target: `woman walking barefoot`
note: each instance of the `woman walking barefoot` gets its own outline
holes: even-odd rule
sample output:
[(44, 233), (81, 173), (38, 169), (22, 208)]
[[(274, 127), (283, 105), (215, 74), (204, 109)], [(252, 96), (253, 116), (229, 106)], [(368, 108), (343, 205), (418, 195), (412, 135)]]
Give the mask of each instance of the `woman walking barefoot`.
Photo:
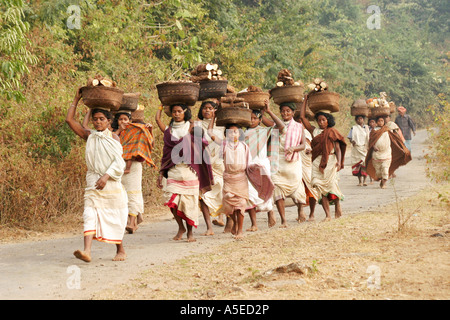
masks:
[[(219, 217), (219, 220), (212, 221), (219, 225), (220, 225), (220, 216), (223, 215), (219, 213), (222, 203), (223, 174), (224, 168), (223, 160), (220, 156), (220, 148), (217, 144), (213, 143), (211, 138), (208, 133), (208, 129), (213, 119), (214, 113), (217, 108), (217, 104), (213, 101), (204, 101), (201, 105), (198, 114), (198, 119), (201, 120), (195, 123), (203, 129), (203, 136), (208, 143), (208, 148), (211, 158), (211, 163), (214, 180), (214, 185), (211, 186), (211, 190), (200, 195), (200, 205), (206, 225), (207, 229), (204, 235), (214, 235), (214, 231), (212, 227), (211, 217)], [(217, 126), (213, 122), (213, 133), (221, 139), (224, 137), (224, 127)]]
[(122, 182), (127, 192), (129, 213), (126, 229), (128, 233), (133, 234), (138, 229), (138, 225), (143, 221), (144, 205), (144, 201), (142, 191), (142, 185), (143, 163), (145, 163), (151, 167), (156, 168), (151, 156), (154, 142), (153, 135), (150, 129), (150, 124), (137, 123), (131, 122), (132, 119), (131, 112), (121, 112), (116, 113), (112, 126), (119, 138), (123, 147), (123, 157), (127, 165), (122, 178)]
[(285, 215), (285, 198), (290, 197), (297, 206), (298, 216), (298, 220), (305, 221), (306, 219), (304, 215), (302, 206), (306, 203), (306, 198), (305, 187), (302, 180), (302, 164), (300, 152), (305, 149), (305, 137), (303, 133), (303, 125), (293, 119), (294, 113), (297, 106), (293, 103), (282, 103), (280, 106), (280, 111), (283, 122), (283, 128), (277, 124), (275, 128), (279, 130), (278, 161), (272, 159), (272, 173), (271, 177), (275, 186), (274, 193), (274, 198), (281, 220), (281, 228), (287, 227)]
[(121, 181), (125, 166), (125, 162), (122, 157), (123, 150), (118, 137), (109, 130), (111, 115), (109, 111), (97, 109), (91, 111), (94, 130), (85, 129), (75, 118), (76, 110), (82, 92), (78, 89), (72, 104), (68, 110), (66, 122), (73, 131), (86, 142), (86, 152), (85, 156), (87, 168), (86, 179), (87, 184), (84, 197), (85, 201), (83, 217), (84, 223), (84, 250), (75, 250), (74, 256), (86, 262), (91, 262), (91, 254), (92, 240), (97, 240), (108, 243), (116, 244), (116, 254), (113, 261), (125, 261), (126, 255), (122, 242), (128, 215), (127, 196)]
[(331, 220), (330, 208), (330, 204), (335, 204), (335, 218), (339, 218), (342, 214), (340, 203), (344, 198), (338, 184), (338, 172), (343, 168), (346, 145), (343, 137), (334, 127), (335, 123), (334, 118), (331, 114), (324, 112), (319, 112), (315, 114), (315, 118), (320, 128), (314, 128), (306, 117), (306, 107), (307, 97), (305, 97), (300, 113), (300, 117), (306, 129), (310, 132), (313, 137), (311, 145), (312, 149), (312, 158), (313, 162), (312, 171), (312, 186), (318, 189), (320, 194), (319, 202), (322, 206), (326, 215), (325, 221)]
[[(170, 125), (166, 127), (161, 120), (162, 106), (158, 109), (155, 119), (158, 126), (164, 134), (164, 144), (159, 177), (156, 185), (164, 191), (165, 205), (169, 207), (178, 225), (178, 231), (173, 240), (181, 240), (183, 235), (187, 231), (187, 241), (192, 242), (196, 241), (193, 235), (193, 228), (198, 226), (200, 212), (198, 202), (200, 192), (205, 192), (209, 191), (214, 183), (209, 157), (209, 153), (205, 151), (207, 143), (200, 134), (201, 146), (197, 146), (194, 137), (194, 128), (190, 109), (186, 105), (178, 104), (170, 106), (172, 118)], [(208, 158), (206, 159), (202, 158), (201, 161), (194, 161), (199, 156)], [(163, 179), (166, 178), (166, 185), (163, 187)], [(183, 221), (185, 221), (187, 227), (184, 227)]]
[(348, 138), (352, 144), (351, 157), (352, 175), (358, 177), (359, 182), (358, 186), (367, 186), (366, 182), (367, 174), (366, 169), (365, 160), (367, 153), (367, 148), (369, 137), (369, 127), (364, 122), (365, 116), (359, 115), (355, 117), (356, 126), (355, 124), (351, 129)]

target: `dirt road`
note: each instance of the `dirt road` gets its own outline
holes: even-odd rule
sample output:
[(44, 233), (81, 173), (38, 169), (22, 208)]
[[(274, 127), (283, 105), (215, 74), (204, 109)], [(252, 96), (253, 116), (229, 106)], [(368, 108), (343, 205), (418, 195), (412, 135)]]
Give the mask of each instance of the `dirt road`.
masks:
[[(141, 225), (137, 233), (131, 235), (125, 234), (124, 243), (128, 257), (125, 262), (115, 262), (111, 260), (115, 252), (115, 246), (95, 242), (92, 251), (93, 261), (88, 264), (76, 259), (72, 254), (74, 250), (82, 248), (83, 242), (81, 231), (80, 236), (22, 243), (0, 245), (0, 299), (6, 300), (11, 299), (89, 299), (94, 293), (126, 281), (139, 273), (156, 265), (165, 264), (195, 253), (212, 251), (216, 245), (234, 241), (229, 234), (223, 234), (221, 228), (216, 227), (216, 234), (211, 237), (200, 236), (206, 230), (203, 221), (195, 232), (197, 242), (191, 243), (170, 240), (176, 232), (176, 223), (169, 216), (161, 221)], [(345, 196), (345, 200), (342, 205), (344, 215), (349, 215), (364, 211), (369, 211), (385, 204), (395, 201), (394, 187), (399, 198), (409, 197), (432, 185), (425, 176), (425, 161), (423, 156), (426, 146), (427, 132), (422, 130), (412, 139), (413, 159), (407, 166), (399, 168), (394, 184), (390, 182), (387, 189), (382, 190), (375, 183), (366, 187), (358, 187), (356, 177), (351, 176), (350, 164), (346, 163), (345, 169), (341, 171), (340, 186)], [(295, 220), (297, 215), (295, 207), (289, 207), (286, 213), (289, 225), (300, 227)], [(259, 219), (259, 233), (268, 232), (266, 214), (260, 214)], [(323, 210), (317, 207), (316, 219), (321, 221), (324, 217)], [(246, 216), (245, 222), (249, 225), (249, 220)]]

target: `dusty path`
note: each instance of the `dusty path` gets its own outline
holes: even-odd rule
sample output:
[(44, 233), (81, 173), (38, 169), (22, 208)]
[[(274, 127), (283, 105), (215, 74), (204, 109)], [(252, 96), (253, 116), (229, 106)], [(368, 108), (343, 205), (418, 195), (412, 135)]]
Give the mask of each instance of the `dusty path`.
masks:
[[(137, 274), (153, 266), (171, 262), (191, 254), (212, 251), (216, 245), (235, 240), (228, 234), (223, 234), (221, 228), (216, 227), (216, 234), (211, 237), (200, 236), (206, 230), (203, 222), (195, 232), (197, 242), (189, 243), (171, 240), (176, 230), (176, 224), (171, 218), (162, 221), (142, 225), (134, 235), (125, 234), (124, 243), (128, 256), (126, 262), (115, 262), (111, 260), (115, 252), (115, 246), (96, 242), (93, 246), (93, 261), (88, 264), (77, 260), (71, 253), (76, 249), (82, 248), (83, 243), (82, 236), (60, 239), (0, 245), (0, 299), (89, 299), (93, 293), (106, 288), (112, 288), (114, 284), (123, 283)], [(340, 186), (346, 198), (342, 205), (344, 216), (377, 208), (378, 206), (395, 201), (394, 186), (390, 182), (387, 189), (382, 190), (375, 183), (366, 187), (358, 187), (356, 177), (352, 177), (350, 166), (347, 162), (341, 174)], [(425, 174), (425, 163), (423, 156), (426, 145), (427, 131), (421, 130), (413, 140), (413, 160), (406, 166), (399, 169), (396, 173), (395, 189), (399, 198), (412, 196), (422, 189), (431, 186)], [(297, 227), (295, 207), (289, 207), (286, 213), (289, 225)], [(260, 232), (267, 232), (267, 214), (261, 214), (258, 219)], [(324, 214), (319, 206), (316, 210), (316, 220), (323, 220)], [(79, 288), (77, 284), (74, 279), (79, 279)], [(249, 220), (246, 216), (245, 222), (249, 225)]]

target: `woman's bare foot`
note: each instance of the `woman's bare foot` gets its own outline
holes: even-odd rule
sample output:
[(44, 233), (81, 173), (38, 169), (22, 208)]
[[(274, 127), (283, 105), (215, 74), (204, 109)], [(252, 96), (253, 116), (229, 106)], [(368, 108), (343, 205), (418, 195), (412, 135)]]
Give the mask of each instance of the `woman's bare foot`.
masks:
[(306, 217), (303, 212), (299, 214), (297, 219), (295, 219), (299, 222), (297, 223), (302, 223), (306, 221)]
[(73, 253), (75, 257), (81, 260), (86, 262), (90, 262), (91, 261), (91, 257), (90, 254), (80, 250), (77, 250)]
[(310, 215), (308, 219), (308, 222), (314, 222), (315, 221), (315, 217), (312, 215)]
[(239, 240), (237, 241), (242, 240), (244, 239), (244, 234), (240, 233), (242, 234), (238, 234), (233, 236), (235, 240)]
[(203, 236), (210, 236), (214, 235), (214, 231), (212, 230), (207, 230), (204, 234), (203, 232)]
[(116, 261), (125, 261), (126, 257), (127, 257), (125, 253), (126, 252), (121, 251), (119, 252), (117, 252), (116, 256), (111, 260)]
[(331, 217), (327, 217), (322, 221), (325, 222), (331, 221)]
[(256, 232), (258, 230), (257, 226), (252, 226), (249, 228), (245, 230), (251, 232)]
[(186, 231), (186, 229), (182, 228), (184, 229), (179, 229), (175, 237), (173, 237), (173, 240), (181, 240), (183, 235)]
[(268, 212), (268, 226), (269, 228), (273, 227), (276, 223), (275, 216), (274, 218), (274, 213), (272, 210)]

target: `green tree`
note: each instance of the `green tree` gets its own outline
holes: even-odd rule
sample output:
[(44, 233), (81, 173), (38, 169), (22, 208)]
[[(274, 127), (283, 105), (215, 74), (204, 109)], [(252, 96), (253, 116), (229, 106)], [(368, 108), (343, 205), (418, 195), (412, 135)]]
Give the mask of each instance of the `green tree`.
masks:
[(25, 5), (23, 0), (0, 0), (0, 91), (0, 95), (5, 96), (8, 100), (13, 99), (17, 101), (24, 101), (24, 97), (21, 91), (22, 87), (21, 82), (22, 76), (29, 72), (28, 66), (36, 62), (37, 58), (30, 53), (27, 47), (29, 43), (27, 36), (29, 26), (28, 22), (24, 21), (24, 7)]

